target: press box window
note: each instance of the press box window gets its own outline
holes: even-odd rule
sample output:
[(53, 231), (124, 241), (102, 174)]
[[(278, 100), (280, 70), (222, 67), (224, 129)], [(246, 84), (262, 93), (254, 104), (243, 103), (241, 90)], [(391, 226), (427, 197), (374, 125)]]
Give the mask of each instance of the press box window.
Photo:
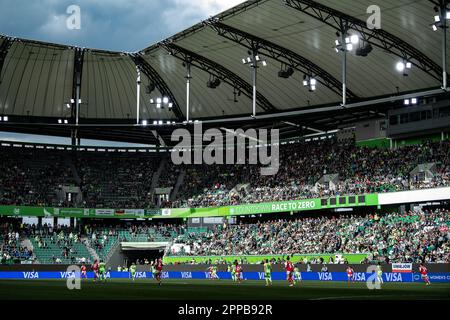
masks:
[(353, 204), (357, 201), (356, 200), (355, 196), (350, 196), (348, 199), (349, 204)]
[(346, 204), (346, 198), (344, 197), (340, 197), (339, 200), (339, 204), (342, 204), (340, 205), (345, 204)]
[(321, 199), (321, 205), (323, 206), (327, 206), (327, 199)]
[(361, 203), (365, 203), (365, 196), (358, 196), (358, 202)]
[(330, 198), (330, 205), (336, 205), (336, 198)]

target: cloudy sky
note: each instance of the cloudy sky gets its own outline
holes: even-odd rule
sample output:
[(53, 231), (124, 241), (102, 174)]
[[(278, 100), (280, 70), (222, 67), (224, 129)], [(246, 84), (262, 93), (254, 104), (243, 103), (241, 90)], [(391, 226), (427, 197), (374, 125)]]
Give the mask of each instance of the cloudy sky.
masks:
[[(12, 36), (58, 43), (101, 49), (124, 51), (136, 51), (168, 37), (209, 17), (243, 2), (243, 0), (0, 0), (0, 33)], [(67, 29), (67, 22), (72, 12), (66, 13), (70, 5), (77, 5), (80, 9), (80, 29)]]
[[(137, 51), (168, 37), (205, 19), (245, 1), (242, 0), (0, 0), (0, 34), (22, 38), (93, 48), (117, 51)], [(0, 140), (70, 144), (69, 139), (0, 132)], [(74, 11), (67, 12), (70, 5), (80, 6), (80, 29), (67, 29), (67, 21)], [(115, 146), (119, 144), (84, 140), (83, 144)], [(123, 142), (119, 145), (128, 145)]]

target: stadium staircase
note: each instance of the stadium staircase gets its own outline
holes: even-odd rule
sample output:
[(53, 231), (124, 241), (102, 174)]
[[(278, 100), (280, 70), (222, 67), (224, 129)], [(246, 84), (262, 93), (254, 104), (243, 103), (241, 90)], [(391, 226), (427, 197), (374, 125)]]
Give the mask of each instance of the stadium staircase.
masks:
[(150, 192), (153, 196), (156, 186), (157, 188), (158, 184), (161, 174), (166, 166), (168, 159), (164, 157), (165, 158), (162, 158), (159, 164), (159, 166), (156, 172), (153, 174), (150, 188)]
[(75, 181), (78, 186), (81, 185), (81, 181), (82, 182), (77, 170), (72, 160), (69, 156), (65, 155), (64, 157), (64, 161), (65, 165), (69, 168)]
[(82, 237), (81, 240), (82, 243), (84, 243), (90, 255), (92, 256), (93, 260), (97, 260), (97, 262), (100, 258), (96, 251), (90, 246), (90, 243), (87, 237)]
[(184, 170), (180, 170), (175, 186), (170, 196), (170, 201), (175, 201), (180, 188), (182, 185), (184, 181), (184, 179), (186, 175), (186, 171)]
[(29, 238), (26, 238), (22, 239), (21, 243), (21, 247), (27, 248), (27, 249), (32, 251), (33, 252), (34, 252), (34, 248), (32, 243)]

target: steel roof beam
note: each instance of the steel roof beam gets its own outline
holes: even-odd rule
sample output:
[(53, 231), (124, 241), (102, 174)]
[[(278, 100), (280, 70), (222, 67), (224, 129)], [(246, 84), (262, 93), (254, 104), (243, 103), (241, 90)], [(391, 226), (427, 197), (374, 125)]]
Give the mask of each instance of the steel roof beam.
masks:
[[(311, 61), (296, 53), (288, 49), (271, 42), (217, 21), (212, 19), (207, 22), (220, 36), (239, 44), (251, 50), (256, 47), (258, 52), (264, 55), (293, 68), (307, 75), (316, 77), (317, 81), (325, 86), (340, 96), (342, 95), (342, 83), (337, 79), (325, 70)], [(347, 89), (347, 93), (350, 98), (357, 99), (358, 97), (356, 94)]]
[(368, 28), (367, 23), (359, 19), (311, 0), (281, 0), (288, 6), (312, 17), (324, 23), (338, 31), (341, 31), (340, 25), (342, 21), (348, 22), (348, 28), (361, 34), (362, 40), (403, 59), (410, 62), (417, 67), (437, 80), (442, 81), (442, 68), (436, 63), (422, 52), (403, 40), (382, 29), (372, 29)]
[(182, 120), (184, 117), (179, 104), (176, 99), (173, 93), (167, 84), (164, 80), (154, 68), (145, 60), (141, 54), (136, 53), (134, 54), (130, 54), (130, 56), (134, 62), (155, 85), (155, 86), (162, 95), (168, 97), (173, 105), (172, 109), (173, 109), (174, 113), (178, 120)]
[[(189, 62), (194, 66), (208, 73), (235, 88), (251, 99), (252, 99), (252, 91), (253, 89), (251, 85), (236, 74), (223, 66), (205, 57), (170, 42), (164, 42), (159, 44), (171, 55), (185, 62)], [(264, 111), (275, 111), (277, 110), (268, 99), (267, 99), (259, 92), (257, 92), (257, 103)]]

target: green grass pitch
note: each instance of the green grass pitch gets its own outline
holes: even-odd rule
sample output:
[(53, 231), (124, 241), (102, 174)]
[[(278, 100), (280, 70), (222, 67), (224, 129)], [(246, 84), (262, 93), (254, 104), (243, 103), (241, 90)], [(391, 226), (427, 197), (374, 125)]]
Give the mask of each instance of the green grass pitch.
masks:
[(127, 279), (119, 279), (109, 280), (105, 283), (95, 283), (90, 279), (81, 281), (81, 290), (69, 290), (66, 286), (66, 280), (0, 280), (0, 300), (61, 300), (83, 299), (92, 300), (225, 300), (300, 300), (369, 299), (399, 299), (403, 300), (426, 299), (450, 299), (450, 284), (436, 283), (426, 287), (423, 283), (387, 283), (383, 285), (381, 290), (368, 290), (365, 283), (323, 282), (307, 281), (290, 288), (285, 281), (275, 281), (272, 287), (265, 287), (264, 281), (244, 281), (241, 285), (228, 280), (165, 280), (160, 287), (153, 279), (139, 279), (134, 282)]

